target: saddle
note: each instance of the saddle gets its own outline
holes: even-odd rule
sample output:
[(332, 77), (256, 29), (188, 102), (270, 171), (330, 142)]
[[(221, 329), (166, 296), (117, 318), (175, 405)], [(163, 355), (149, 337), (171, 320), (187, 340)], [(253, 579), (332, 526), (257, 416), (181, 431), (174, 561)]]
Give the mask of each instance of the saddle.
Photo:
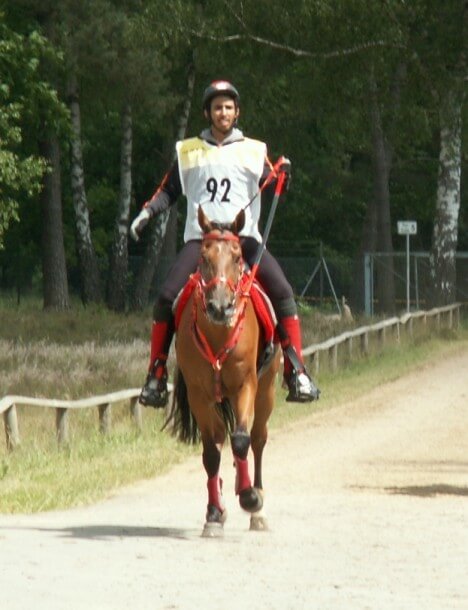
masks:
[[(271, 360), (276, 351), (279, 343), (279, 339), (276, 332), (277, 320), (270, 300), (266, 293), (258, 282), (254, 279), (249, 292), (249, 296), (255, 312), (262, 336), (263, 349), (259, 357), (257, 364), (257, 369), (259, 373)], [(175, 319), (175, 324), (176, 332), (179, 326), (182, 314), (192, 294), (200, 280), (200, 274), (198, 271), (189, 277), (189, 279), (175, 300), (173, 306), (173, 311)], [(241, 279), (241, 286), (246, 288), (250, 282), (249, 274), (244, 272)]]

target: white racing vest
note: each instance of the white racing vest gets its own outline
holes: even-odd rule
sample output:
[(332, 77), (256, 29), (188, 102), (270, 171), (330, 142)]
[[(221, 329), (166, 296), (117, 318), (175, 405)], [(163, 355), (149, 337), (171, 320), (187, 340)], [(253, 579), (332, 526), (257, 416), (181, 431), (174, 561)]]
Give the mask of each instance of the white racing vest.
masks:
[(251, 204), (245, 209), (246, 221), (240, 235), (253, 237), (261, 243), (261, 236), (258, 229), (258, 223), (260, 215), (260, 203), (259, 182), (262, 175), (266, 156), (266, 143), (247, 138), (220, 146), (209, 143), (198, 137), (177, 142), (176, 147), (182, 192), (187, 198), (187, 216), (184, 234), (184, 241), (202, 238), (202, 232), (198, 222), (198, 207), (202, 204), (203, 211), (211, 221), (226, 223), (233, 222), (238, 212), (252, 200)]

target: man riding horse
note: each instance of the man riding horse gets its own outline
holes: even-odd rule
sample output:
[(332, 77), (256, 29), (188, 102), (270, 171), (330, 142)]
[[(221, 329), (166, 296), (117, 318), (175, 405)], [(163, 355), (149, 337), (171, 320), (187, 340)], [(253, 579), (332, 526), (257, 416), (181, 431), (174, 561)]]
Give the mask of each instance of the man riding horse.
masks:
[[(198, 221), (198, 209), (201, 204), (209, 217), (219, 222), (232, 222), (241, 208), (245, 209), (245, 225), (240, 234), (243, 259), (250, 265), (254, 264), (261, 240), (258, 224), (261, 204), (261, 189), (265, 182), (272, 179), (273, 166), (267, 156), (266, 143), (245, 137), (237, 125), (239, 114), (239, 93), (231, 83), (226, 81), (214, 81), (205, 90), (203, 96), (203, 112), (210, 125), (199, 136), (180, 141), (176, 145), (177, 158), (151, 199), (145, 203), (142, 210), (132, 223), (130, 230), (132, 237), (137, 240), (150, 219), (172, 206), (182, 193), (187, 197), (187, 216), (184, 234), (184, 245), (168, 274), (155, 304), (151, 337), (151, 355), (148, 375), (139, 399), (143, 405), (161, 408), (168, 404), (167, 373), (166, 363), (174, 331), (173, 302), (191, 275), (196, 271), (200, 256), (202, 234)], [(278, 322), (277, 329), (284, 355), (284, 379), (288, 388), (287, 402), (308, 402), (318, 399), (320, 393), (307, 373), (302, 356), (301, 330), (292, 288), (275, 258), (265, 249), (259, 264), (257, 279), (270, 298)]]

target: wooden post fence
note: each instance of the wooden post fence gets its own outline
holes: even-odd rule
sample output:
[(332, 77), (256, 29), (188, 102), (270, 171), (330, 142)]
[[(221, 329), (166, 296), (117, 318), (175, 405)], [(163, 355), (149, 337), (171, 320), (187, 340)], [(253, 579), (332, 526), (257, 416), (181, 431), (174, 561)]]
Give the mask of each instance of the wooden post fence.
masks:
[(317, 375), (320, 365), (320, 353), (325, 351), (328, 355), (329, 366), (332, 371), (336, 371), (340, 363), (340, 348), (343, 352), (342, 359), (347, 362), (351, 361), (356, 356), (364, 356), (370, 354), (370, 338), (375, 334), (378, 349), (383, 349), (390, 340), (396, 343), (400, 342), (402, 335), (402, 329), (408, 340), (413, 340), (415, 335), (419, 332), (426, 332), (428, 328), (428, 320), (434, 319), (437, 331), (444, 326), (448, 328), (458, 328), (460, 323), (460, 312), (461, 304), (455, 304), (429, 310), (410, 313), (406, 313), (400, 317), (395, 317), (345, 332), (323, 342), (306, 347), (303, 351), (304, 358), (310, 358), (314, 371)]
[[(17, 413), (17, 406), (24, 405), (31, 407), (39, 407), (52, 408), (56, 410), (55, 417), (57, 441), (60, 447), (69, 443), (69, 410), (97, 407), (99, 415), (99, 429), (102, 434), (109, 434), (111, 429), (111, 404), (130, 401), (130, 415), (138, 430), (142, 430), (142, 417), (141, 406), (138, 400), (141, 389), (127, 389), (118, 392), (76, 400), (67, 400), (45, 399), (12, 395), (6, 396), (0, 400), (0, 413), (3, 413), (7, 450), (11, 451), (20, 444), (20, 437)], [(170, 393), (173, 389), (172, 384), (168, 384)]]
[[(319, 372), (321, 360), (320, 352), (326, 352), (331, 370), (336, 372), (340, 363), (340, 348), (344, 346), (343, 360), (350, 362), (356, 355), (361, 356), (370, 354), (370, 337), (375, 334), (379, 348), (383, 348), (390, 339), (399, 343), (404, 328), (409, 339), (413, 339), (415, 333), (414, 322), (419, 322), (420, 328), (424, 331), (429, 327), (428, 320), (434, 319), (437, 329), (443, 328), (444, 324), (448, 328), (459, 328), (461, 305), (459, 303), (426, 311), (407, 313), (400, 317), (395, 317), (349, 331), (320, 343), (306, 347), (303, 351), (304, 357), (310, 359), (315, 375)], [(112, 404), (129, 401), (131, 418), (138, 430), (142, 430), (142, 411), (138, 399), (141, 389), (129, 389), (78, 400), (62, 400), (35, 398), (12, 395), (0, 399), (0, 413), (3, 413), (7, 449), (11, 451), (20, 444), (17, 410), (17, 405), (26, 405), (32, 407), (47, 407), (56, 409), (56, 432), (58, 445), (65, 445), (69, 442), (68, 415), (70, 410), (97, 407), (99, 414), (99, 429), (102, 434), (109, 434), (111, 427), (111, 412)], [(173, 392), (173, 386), (169, 383), (169, 391)]]

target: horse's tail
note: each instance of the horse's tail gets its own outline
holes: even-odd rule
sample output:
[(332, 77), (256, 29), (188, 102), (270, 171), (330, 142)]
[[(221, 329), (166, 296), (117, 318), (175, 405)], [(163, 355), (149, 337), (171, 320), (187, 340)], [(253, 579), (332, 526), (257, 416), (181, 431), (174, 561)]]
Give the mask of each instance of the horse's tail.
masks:
[[(181, 441), (188, 444), (197, 444), (200, 440), (200, 431), (190, 408), (187, 392), (187, 387), (181, 370), (177, 366), (176, 370), (172, 405), (171, 412), (162, 429), (170, 426), (173, 434)], [(224, 424), (228, 433), (232, 433), (234, 429), (235, 419), (231, 405), (228, 399), (223, 398), (222, 402), (216, 404), (216, 409)]]
[(187, 392), (187, 387), (181, 370), (177, 367), (175, 373), (175, 378), (172, 405), (170, 414), (163, 427), (163, 429), (170, 427), (173, 435), (183, 442), (189, 444), (196, 444), (200, 439), (200, 433), (195, 419), (190, 409)]

